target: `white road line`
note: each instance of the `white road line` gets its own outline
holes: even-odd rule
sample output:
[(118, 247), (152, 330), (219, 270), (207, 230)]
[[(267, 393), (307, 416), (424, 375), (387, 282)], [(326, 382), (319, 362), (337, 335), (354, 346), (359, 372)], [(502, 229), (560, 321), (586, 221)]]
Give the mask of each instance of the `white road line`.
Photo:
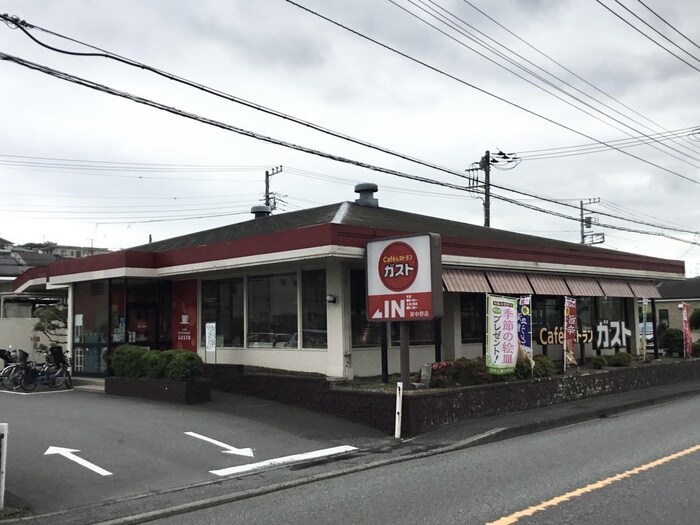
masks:
[(71, 392), (75, 389), (52, 390), (36, 392), (30, 392), (12, 391), (8, 390), (0, 389), (0, 393), (12, 394), (17, 395), (30, 395), (53, 394)]
[(234, 454), (249, 457), (254, 457), (254, 451), (250, 448), (246, 448), (240, 449), (227, 444), (197, 433), (188, 431), (189, 432), (184, 432), (184, 434), (213, 444), (225, 449), (222, 453)]
[(265, 468), (272, 467), (309, 460), (318, 459), (351, 452), (356, 451), (356, 447), (344, 445), (336, 447), (282, 457), (245, 465), (210, 471), (210, 473), (220, 476), (227, 476), (246, 473)]
[(43, 455), (58, 454), (102, 476), (110, 476), (112, 473), (74, 454), (76, 452), (80, 452), (80, 450), (62, 447), (50, 446)]

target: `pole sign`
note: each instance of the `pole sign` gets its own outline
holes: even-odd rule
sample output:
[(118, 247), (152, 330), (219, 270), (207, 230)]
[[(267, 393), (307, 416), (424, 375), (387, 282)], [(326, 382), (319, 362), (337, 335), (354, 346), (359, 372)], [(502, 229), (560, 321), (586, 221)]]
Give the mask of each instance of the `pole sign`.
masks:
[(440, 236), (436, 234), (425, 234), (406, 237), (368, 241), (366, 251), (367, 293), (367, 315), (369, 321), (422, 321), (443, 317), (441, 253)]

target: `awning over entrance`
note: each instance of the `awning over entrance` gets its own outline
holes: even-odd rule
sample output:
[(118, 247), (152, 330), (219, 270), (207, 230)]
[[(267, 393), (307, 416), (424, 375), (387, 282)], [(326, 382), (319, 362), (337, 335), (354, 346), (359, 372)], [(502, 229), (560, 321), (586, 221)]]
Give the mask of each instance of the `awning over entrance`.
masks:
[(646, 281), (627, 281), (630, 287), (634, 293), (637, 298), (656, 299), (661, 298), (660, 292), (658, 290), (653, 284), (652, 282)]
[(598, 281), (606, 297), (635, 297), (634, 293), (626, 281), (622, 280), (609, 280), (599, 279)]
[(563, 296), (570, 295), (570, 291), (562, 277), (554, 275), (534, 274), (528, 274), (528, 279), (536, 295), (548, 295)]
[(585, 297), (601, 297), (606, 295), (596, 280), (592, 278), (582, 277), (566, 277), (565, 280), (571, 292), (574, 296)]
[(481, 293), (491, 293), (491, 289), (483, 272), (471, 270), (448, 268), (444, 268), (442, 274), (444, 284), (447, 291), (454, 292)]
[(486, 272), (487, 277), (494, 293), (513, 294), (533, 294), (533, 290), (529, 283), (525, 274), (519, 273), (493, 272)]

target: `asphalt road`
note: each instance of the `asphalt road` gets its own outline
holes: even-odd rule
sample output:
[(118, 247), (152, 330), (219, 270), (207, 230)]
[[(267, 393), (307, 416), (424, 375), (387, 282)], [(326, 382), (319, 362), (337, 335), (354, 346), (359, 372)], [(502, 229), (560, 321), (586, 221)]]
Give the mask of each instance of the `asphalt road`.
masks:
[[(200, 487), (191, 497), (264, 485), (291, 475), (289, 470), (260, 474), (255, 470), (236, 479), (219, 476), (211, 471), (255, 464), (277, 458), (343, 446), (366, 448), (389, 440), (386, 435), (373, 429), (329, 416), (268, 401), (214, 392), (212, 402), (202, 405), (173, 405), (88, 392), (60, 390), (34, 393), (22, 395), (0, 391), (0, 422), (9, 423), (6, 486), (7, 491), (27, 503), (35, 516), (82, 507), (98, 506), (109, 501), (132, 499), (136, 502), (128, 512), (137, 512), (148, 507), (145, 496), (171, 492), (170, 498), (162, 497), (158, 505), (170, 505), (183, 500), (177, 488)], [(75, 517), (57, 515), (43, 520), (52, 523), (77, 523)], [(80, 519), (89, 524), (101, 514), (99, 508), (81, 513)], [(49, 447), (61, 447), (78, 452), (44, 455)], [(239, 450), (224, 454), (228, 447)]]
[[(700, 469), (700, 399), (693, 397), (655, 407), (472, 448), (369, 470), (160, 520), (157, 524), (219, 524), (242, 523), (271, 524), (365, 524), (369, 523), (432, 524), (580, 524), (697, 524), (700, 520), (700, 497), (696, 488)], [(523, 512), (532, 514), (515, 520)]]

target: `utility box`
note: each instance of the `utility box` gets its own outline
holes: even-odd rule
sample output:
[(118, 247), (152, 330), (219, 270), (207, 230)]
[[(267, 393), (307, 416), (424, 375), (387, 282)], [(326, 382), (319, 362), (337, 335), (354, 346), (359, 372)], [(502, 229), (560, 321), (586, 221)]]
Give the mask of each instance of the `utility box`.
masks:
[(7, 440), (8, 428), (7, 423), (0, 423), (0, 509), (1, 511), (4, 507), (5, 479), (6, 459)]

